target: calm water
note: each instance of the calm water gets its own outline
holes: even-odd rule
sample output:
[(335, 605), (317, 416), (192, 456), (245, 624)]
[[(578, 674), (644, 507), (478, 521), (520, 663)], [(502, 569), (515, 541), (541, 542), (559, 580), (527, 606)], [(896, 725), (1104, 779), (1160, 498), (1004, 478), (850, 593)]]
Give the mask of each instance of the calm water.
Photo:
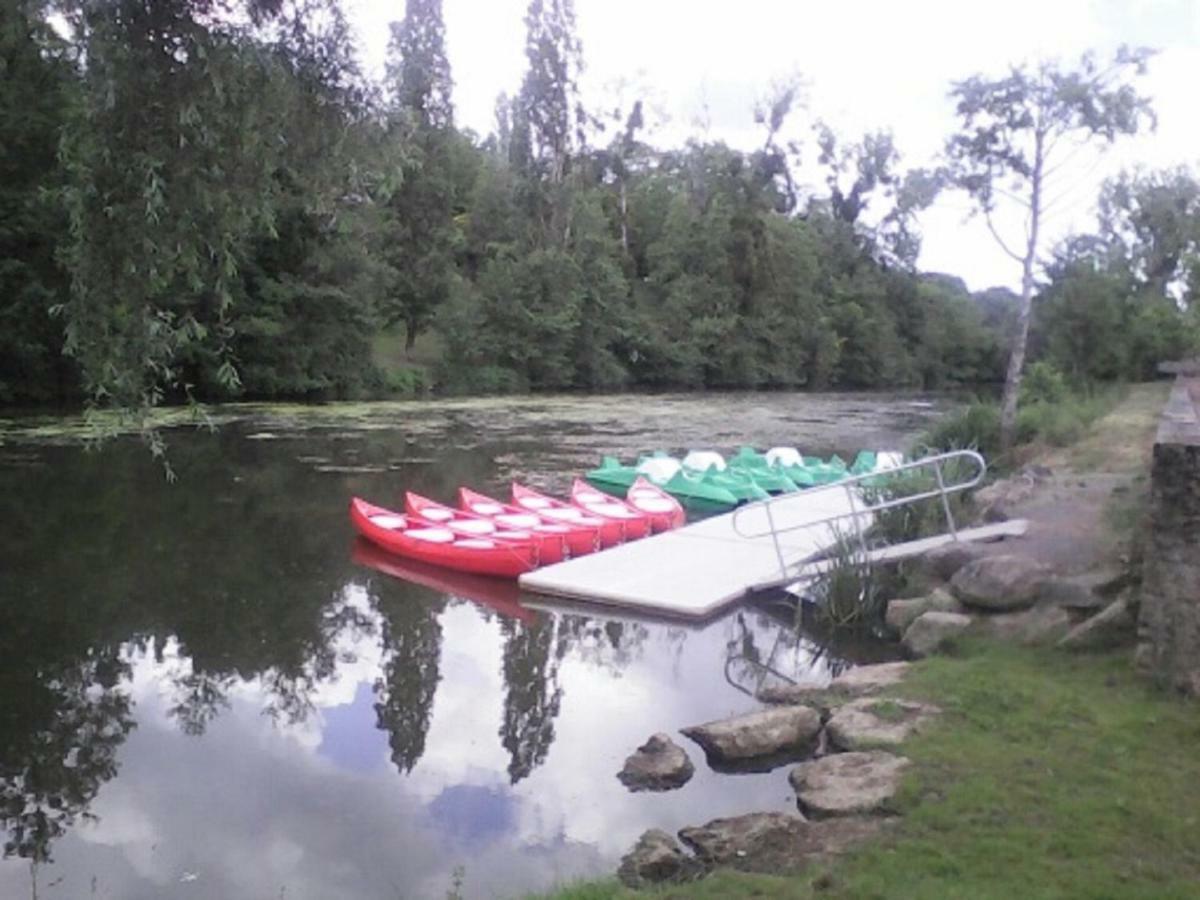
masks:
[(676, 792), (630, 794), (614, 778), (625, 756), (650, 735), (755, 707), (740, 687), (752, 684), (756, 658), (800, 681), (820, 684), (841, 668), (881, 651), (795, 633), (760, 607), (743, 607), (699, 628), (529, 605), (507, 589), (397, 580), (354, 544), (344, 509), (352, 493), (390, 502), (406, 487), (447, 499), (461, 482), (498, 494), (513, 476), (556, 490), (605, 452), (789, 443), (820, 454), (902, 446), (938, 410), (918, 396), (772, 394), (614, 397), (216, 410), (217, 432), (175, 429), (166, 432), (179, 482), (170, 486), (138, 440), (118, 437), (99, 450), (84, 450), (70, 421), (0, 421), (0, 829), (7, 846), (0, 867), (0, 897), (79, 898), (441, 898), (457, 882), (465, 896), (504, 897), (610, 871), (641, 831), (654, 825), (672, 830), (722, 815), (794, 807), (784, 768), (768, 774), (723, 775), (710, 772), (697, 747), (679, 736), (698, 766), (694, 780)]

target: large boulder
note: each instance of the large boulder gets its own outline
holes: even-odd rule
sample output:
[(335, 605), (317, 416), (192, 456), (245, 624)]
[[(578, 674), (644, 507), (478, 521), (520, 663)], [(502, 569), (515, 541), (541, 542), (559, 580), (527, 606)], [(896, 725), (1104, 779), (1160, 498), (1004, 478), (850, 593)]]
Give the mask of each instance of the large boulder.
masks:
[(849, 816), (809, 822), (798, 816), (778, 813), (758, 813), (733, 818), (713, 820), (705, 825), (680, 830), (680, 838), (695, 850), (698, 862), (706, 867), (728, 866), (743, 870), (780, 874), (799, 873), (812, 865), (840, 855), (878, 834), (887, 825), (888, 819), (875, 816)]
[(649, 829), (641, 835), (634, 847), (622, 858), (618, 871), (618, 878), (626, 885), (635, 888), (667, 881), (682, 881), (694, 876), (699, 870), (697, 862), (687, 855), (673, 836), (660, 829)]
[(904, 661), (893, 662), (853, 667), (834, 678), (830, 685), (830, 690), (852, 695), (874, 693), (881, 689), (899, 684), (907, 673), (911, 664)]
[(939, 588), (926, 596), (908, 599), (894, 599), (888, 603), (885, 615), (885, 623), (896, 634), (902, 635), (916, 618), (926, 612), (932, 611), (961, 613), (965, 610), (963, 606), (951, 593)]
[(924, 553), (920, 558), (920, 565), (933, 577), (942, 581), (948, 581), (962, 568), (969, 563), (982, 557), (986, 551), (976, 544), (958, 541), (952, 541)]
[(694, 767), (685, 751), (666, 734), (660, 733), (654, 735), (633, 754), (626, 759), (624, 766), (617, 776), (631, 791), (651, 790), (659, 791), (677, 788), (686, 783), (694, 773)]
[(697, 858), (705, 864), (720, 865), (758, 851), (766, 844), (779, 842), (794, 843), (808, 823), (800, 816), (775, 812), (750, 814), (713, 820), (702, 826), (684, 828), (679, 833), (680, 839), (696, 853)]
[(1030, 607), (1037, 600), (1041, 584), (1049, 573), (1045, 567), (1037, 562), (1013, 555), (986, 556), (967, 564), (952, 579), (951, 588), (955, 596), (966, 606), (986, 611), (1006, 611)]
[(1123, 598), (1112, 603), (1101, 612), (1072, 628), (1059, 642), (1059, 646), (1075, 650), (1097, 650), (1108, 649), (1132, 642), (1136, 636), (1137, 620), (1127, 600)]
[(805, 814), (815, 818), (874, 813), (882, 810), (895, 794), (904, 770), (910, 763), (907, 759), (887, 752), (878, 751), (838, 753), (800, 764), (789, 774), (789, 780), (796, 793), (799, 806)]
[(909, 736), (925, 726), (940, 710), (935, 706), (899, 699), (886, 699), (866, 697), (849, 702), (835, 711), (827, 725), (827, 734), (834, 747), (848, 752), (897, 747)]
[(971, 617), (960, 613), (930, 611), (922, 614), (907, 628), (902, 639), (903, 646), (912, 657), (921, 658), (931, 655), (944, 647), (973, 623)]
[(773, 762), (806, 754), (814, 748), (822, 726), (822, 717), (818, 711), (808, 706), (783, 706), (682, 729), (682, 733), (696, 742), (704, 749), (711, 764), (737, 767), (757, 760), (770, 767)]
[(1067, 608), (1041, 599), (1037, 604), (1027, 609), (1013, 612), (997, 613), (982, 617), (979, 624), (983, 633), (1003, 640), (1026, 644), (1041, 644), (1056, 642), (1069, 631), (1074, 623), (1071, 611)]

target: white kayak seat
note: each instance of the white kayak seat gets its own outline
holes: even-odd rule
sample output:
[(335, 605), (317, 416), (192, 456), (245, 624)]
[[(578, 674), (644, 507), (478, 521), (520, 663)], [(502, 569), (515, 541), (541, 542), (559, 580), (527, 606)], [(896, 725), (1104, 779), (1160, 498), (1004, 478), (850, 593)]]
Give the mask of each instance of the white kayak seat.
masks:
[(407, 526), (407, 521), (404, 516), (392, 514), (378, 514), (369, 516), (369, 521), (373, 524), (385, 529), (394, 530), (404, 530)]
[(456, 542), (455, 546), (468, 549), (495, 549), (497, 545), (491, 540), (476, 538), (465, 538)]
[(637, 472), (647, 477), (652, 481), (660, 484), (665, 483), (675, 476), (682, 466), (679, 460), (669, 457), (651, 457), (642, 461), (637, 467)]
[(493, 522), (485, 519), (461, 519), (454, 522), (455, 528), (462, 532), (473, 534), (489, 534), (496, 530)]
[(455, 534), (448, 529), (435, 526), (426, 528), (414, 529), (410, 529), (406, 531), (406, 535), (412, 538), (433, 543), (453, 543), (455, 540)]
[(490, 516), (498, 515), (504, 511), (504, 507), (498, 503), (487, 501), (481, 501), (470, 504), (471, 510), (476, 513), (481, 515)]
[[(508, 527), (519, 528), (533, 528), (538, 526), (540, 521), (537, 516), (527, 513), (506, 513), (495, 516), (495, 521), (500, 524)], [(561, 527), (559, 526), (546, 526), (549, 527)]]
[(726, 463), (722, 455), (714, 451), (706, 451), (692, 450), (683, 458), (682, 467), (699, 471), (706, 471), (713, 467), (718, 471), (725, 471)]
[(528, 509), (544, 510), (552, 506), (551, 501), (542, 497), (521, 497), (518, 502), (521, 506)]
[(597, 503), (588, 505), (589, 510), (597, 514), (613, 518), (639, 518), (638, 514), (622, 504), (614, 503)]
[(562, 521), (581, 521), (585, 515), (581, 510), (570, 507), (556, 507), (552, 508), (544, 508), (541, 513), (546, 517), (556, 519)]
[(803, 456), (797, 447), (773, 447), (766, 452), (765, 457), (770, 466), (799, 467), (804, 467)]
[(493, 535), (496, 539), (515, 540), (529, 541), (533, 536), (527, 531), (505, 530), (495, 531)]
[(608, 499), (607, 495), (601, 493), (596, 491), (578, 491), (575, 496), (578, 501), (590, 504), (598, 504), (605, 503)]
[(884, 471), (897, 468), (904, 463), (904, 457), (903, 453), (896, 451), (887, 451), (877, 453), (874, 471)]
[(666, 513), (674, 510), (675, 504), (671, 501), (660, 497), (643, 495), (639, 497), (633, 497), (632, 502), (639, 509), (645, 512), (654, 513)]
[(455, 513), (451, 510), (434, 507), (427, 507), (421, 511), (421, 516), (429, 520), (443, 522), (454, 518)]
[(569, 534), (571, 530), (567, 525), (550, 523), (537, 523), (531, 526), (515, 526), (518, 527), (526, 527), (537, 532), (555, 534)]

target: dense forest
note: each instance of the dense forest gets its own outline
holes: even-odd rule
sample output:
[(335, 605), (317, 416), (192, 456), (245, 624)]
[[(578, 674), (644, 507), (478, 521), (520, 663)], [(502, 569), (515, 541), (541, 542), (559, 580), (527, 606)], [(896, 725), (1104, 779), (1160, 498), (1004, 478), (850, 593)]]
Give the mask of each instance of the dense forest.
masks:
[[(392, 30), (385, 78), (378, 84), (364, 74), (339, 0), (3, 0), (0, 23), (0, 404), (84, 403), (138, 408), (188, 399), (278, 398), (325, 399), (422, 392), (673, 387), (929, 388), (1002, 379), (1016, 321), (1017, 295), (1003, 288), (971, 294), (957, 277), (918, 272), (919, 216), (947, 181), (939, 170), (906, 169), (888, 131), (846, 138), (817, 121), (807, 142), (783, 139), (805, 115), (796, 82), (778, 83), (748, 115), (761, 130), (761, 146), (749, 152), (701, 136), (673, 148), (652, 143), (642, 100), (587, 107), (577, 86), (584, 59), (570, 0), (530, 0), (526, 17), (528, 70), (517, 91), (497, 97), (494, 128), (484, 137), (456, 125), (440, 0), (409, 0)], [(1103, 185), (1096, 231), (1053, 248), (1038, 270), (1030, 353), (1078, 380), (1138, 377), (1197, 346), (1200, 281), (1200, 179), (1183, 170), (1129, 172)]]

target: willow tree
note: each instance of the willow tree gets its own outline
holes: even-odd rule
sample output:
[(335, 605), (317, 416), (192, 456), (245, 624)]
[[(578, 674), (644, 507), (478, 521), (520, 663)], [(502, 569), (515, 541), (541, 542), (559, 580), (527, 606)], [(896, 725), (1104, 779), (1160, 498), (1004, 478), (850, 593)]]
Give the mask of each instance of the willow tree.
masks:
[[(1106, 65), (1088, 52), (1073, 66), (1047, 61), (1033, 67), (1021, 66), (996, 79), (979, 74), (955, 83), (951, 90), (960, 127), (946, 144), (951, 182), (968, 193), (1003, 250), (1022, 266), (1022, 287), (1017, 329), (1007, 369), (1001, 411), (1001, 443), (1009, 447), (1014, 436), (1018, 398), (1025, 358), (1044, 219), (1055, 203), (1062, 201), (1063, 186), (1079, 178), (1079, 150), (1088, 146), (1110, 144), (1123, 135), (1131, 135), (1154, 120), (1149, 101), (1137, 92), (1131, 80), (1145, 73), (1152, 50), (1122, 47)], [(1001, 203), (1024, 211), (1025, 227), (1023, 242), (1014, 248), (997, 227), (992, 217)]]

